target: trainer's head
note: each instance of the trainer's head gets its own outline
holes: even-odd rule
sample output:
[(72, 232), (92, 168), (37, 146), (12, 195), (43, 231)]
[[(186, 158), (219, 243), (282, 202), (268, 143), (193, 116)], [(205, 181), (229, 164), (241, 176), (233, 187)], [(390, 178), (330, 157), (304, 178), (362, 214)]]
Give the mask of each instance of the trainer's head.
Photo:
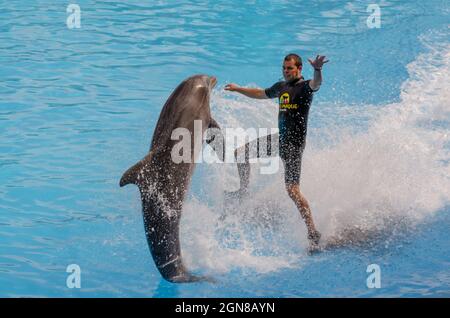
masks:
[(290, 81), (296, 78), (302, 77), (301, 76), (302, 64), (302, 60), (300, 56), (296, 54), (292, 53), (287, 55), (286, 55), (284, 59), (282, 69), (284, 78), (286, 81)]

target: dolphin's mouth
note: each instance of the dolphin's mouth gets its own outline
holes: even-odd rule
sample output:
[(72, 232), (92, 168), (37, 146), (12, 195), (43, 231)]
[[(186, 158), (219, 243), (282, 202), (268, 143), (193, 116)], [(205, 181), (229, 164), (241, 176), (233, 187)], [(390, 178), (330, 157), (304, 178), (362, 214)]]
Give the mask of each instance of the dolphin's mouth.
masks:
[(212, 76), (208, 79), (210, 79), (210, 87), (211, 89), (215, 87), (217, 83), (217, 78), (213, 76)]

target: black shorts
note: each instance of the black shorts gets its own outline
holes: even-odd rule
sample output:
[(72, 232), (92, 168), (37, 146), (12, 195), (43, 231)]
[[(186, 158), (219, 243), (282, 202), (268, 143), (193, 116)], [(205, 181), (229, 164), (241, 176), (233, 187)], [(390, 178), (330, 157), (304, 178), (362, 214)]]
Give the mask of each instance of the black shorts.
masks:
[(301, 169), (302, 159), (303, 152), (305, 148), (305, 144), (293, 143), (288, 143), (280, 141), (279, 153), (283, 163), (285, 171), (285, 184), (299, 184), (300, 180)]
[[(288, 139), (276, 134), (264, 136), (250, 142), (245, 145), (245, 152), (237, 151), (240, 155), (245, 155), (245, 161), (248, 162), (249, 158), (265, 158), (274, 156), (278, 153), (281, 158), (282, 159), (285, 171), (285, 184), (299, 184), (301, 171), (302, 155), (305, 148), (305, 138)], [(270, 142), (275, 140), (279, 141), (274, 145)], [(242, 160), (243, 158), (239, 159), (237, 160)]]

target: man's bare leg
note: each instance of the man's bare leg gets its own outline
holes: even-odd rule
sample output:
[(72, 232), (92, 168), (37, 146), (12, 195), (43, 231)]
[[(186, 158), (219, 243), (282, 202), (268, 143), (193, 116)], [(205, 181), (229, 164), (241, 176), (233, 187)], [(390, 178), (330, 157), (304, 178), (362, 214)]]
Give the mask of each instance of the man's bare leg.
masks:
[(313, 221), (311, 210), (308, 202), (301, 192), (298, 184), (286, 184), (286, 188), (289, 195), (296, 205), (301, 215), (305, 222), (308, 232), (308, 238), (310, 242), (310, 248), (317, 248), (320, 238), (320, 234), (317, 230)]
[(246, 195), (248, 190), (250, 175), (251, 166), (249, 162), (249, 158), (265, 158), (275, 156), (278, 154), (278, 134), (271, 134), (273, 135), (264, 136), (247, 143), (234, 151), (236, 152), (234, 153), (237, 164), (238, 172), (240, 180), (240, 187), (238, 191), (234, 192), (240, 196)]
[(237, 149), (235, 152), (235, 158), (238, 159), (238, 154), (244, 152), (245, 154), (244, 162), (239, 162), (239, 160), (237, 160), (237, 164), (238, 172), (240, 180), (240, 185), (239, 192), (244, 195), (247, 191), (249, 185), (250, 173), (249, 152), (249, 144), (247, 143), (246, 145), (242, 147)]

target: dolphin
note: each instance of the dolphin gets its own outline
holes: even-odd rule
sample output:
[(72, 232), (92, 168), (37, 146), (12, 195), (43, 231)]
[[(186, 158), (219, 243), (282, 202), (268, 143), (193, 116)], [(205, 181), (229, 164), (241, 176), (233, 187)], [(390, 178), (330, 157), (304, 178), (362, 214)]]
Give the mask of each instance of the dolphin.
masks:
[[(184, 80), (172, 93), (163, 107), (154, 132), (149, 153), (140, 161), (126, 171), (119, 182), (121, 187), (130, 184), (138, 185), (141, 197), (145, 232), (149, 247), (156, 266), (164, 279), (171, 282), (180, 283), (210, 280), (209, 278), (191, 274), (184, 265), (181, 253), (179, 235), (179, 227), (183, 204), (195, 166), (194, 160), (201, 149), (194, 149), (194, 121), (202, 121), (202, 133), (208, 143), (214, 140), (217, 135), (209, 134), (209, 130), (220, 134), (220, 128), (215, 120), (211, 117), (210, 104), (210, 94), (217, 81), (215, 77), (204, 75), (194, 75)], [(187, 128), (191, 134), (191, 161), (177, 163), (172, 160), (171, 151), (178, 141), (171, 138), (173, 130), (177, 128)]]

